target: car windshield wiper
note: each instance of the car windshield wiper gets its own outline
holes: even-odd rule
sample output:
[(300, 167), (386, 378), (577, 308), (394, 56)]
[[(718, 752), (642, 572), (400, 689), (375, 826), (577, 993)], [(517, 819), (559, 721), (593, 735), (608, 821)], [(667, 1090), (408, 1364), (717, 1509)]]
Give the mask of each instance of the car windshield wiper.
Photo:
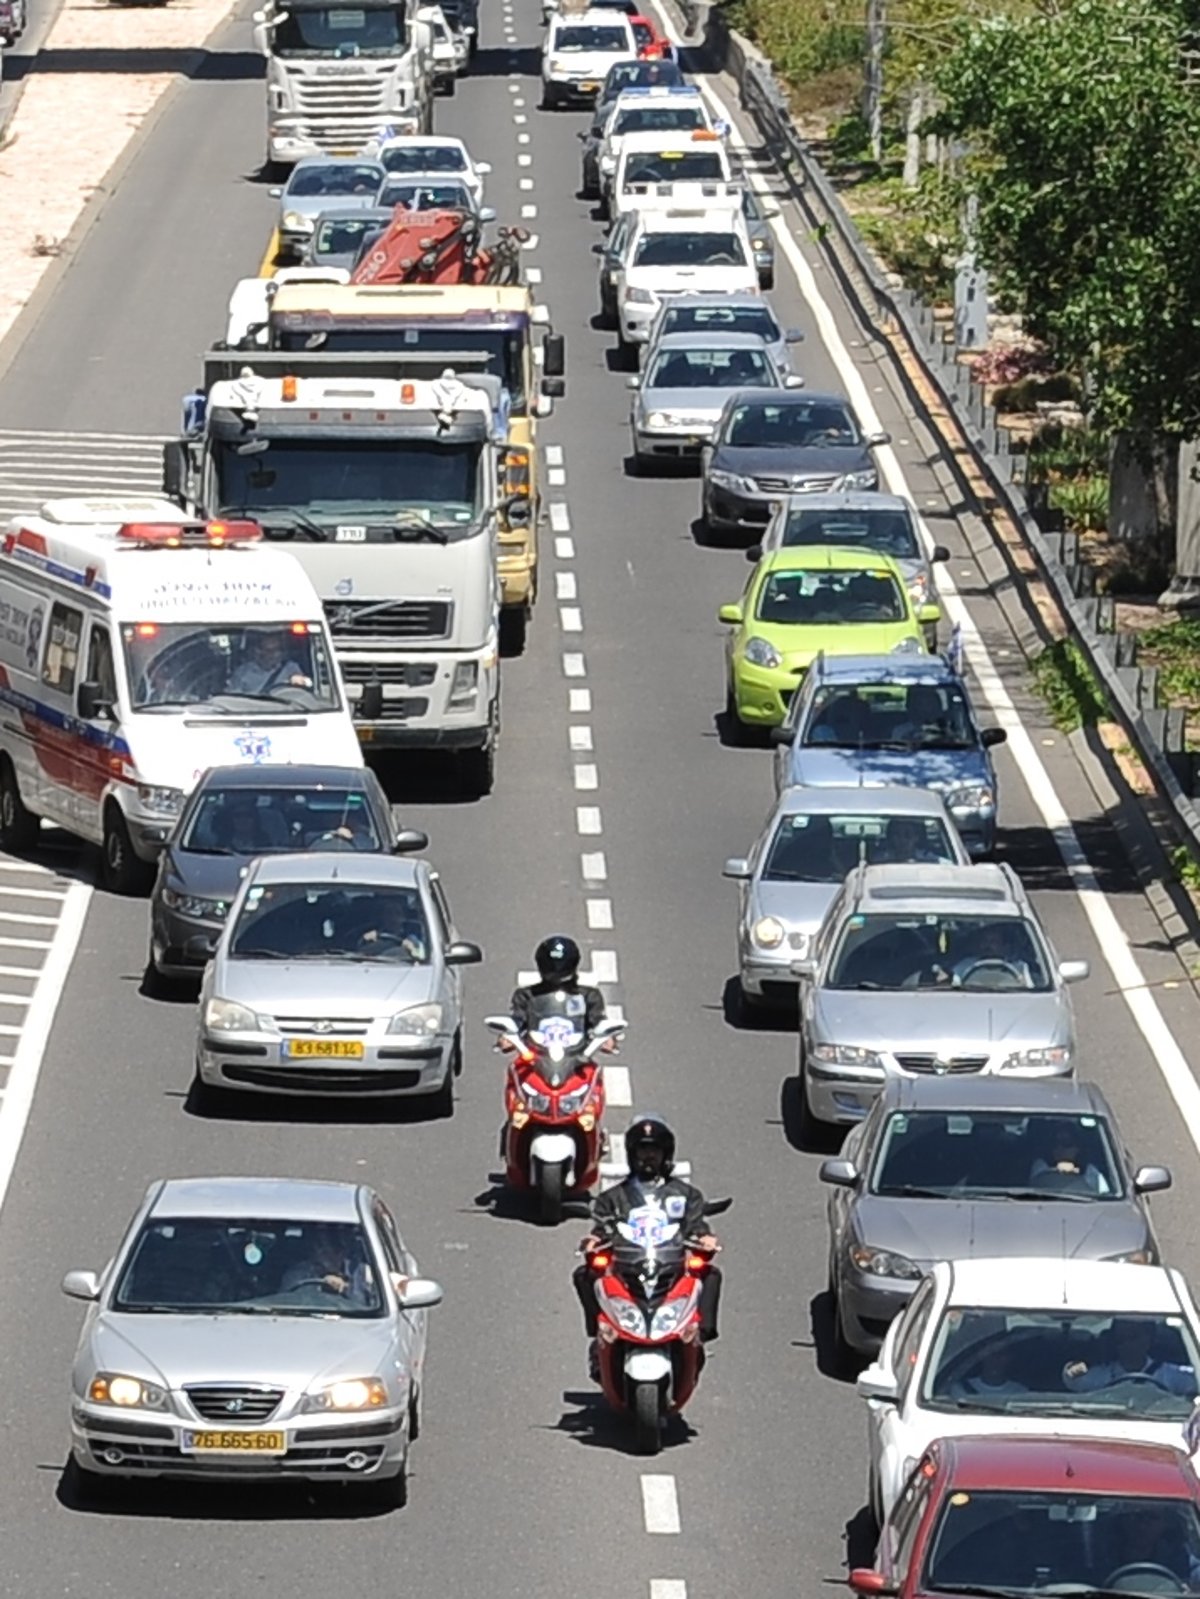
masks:
[(394, 539), (401, 542), (415, 542), (426, 541), (446, 545), (449, 541), (449, 533), (436, 525), (417, 518), (397, 520), (389, 525)]
[(939, 1199), (960, 1198), (964, 1196), (955, 1190), (930, 1188), (912, 1184), (882, 1186), (875, 1191), (878, 1197), (895, 1197)]
[(270, 537), (273, 529), (293, 533), (302, 532), (315, 542), (328, 542), (329, 532), (305, 513), (293, 507), (273, 507), (249, 504), (235, 506), (224, 508), (222, 514), (228, 517), (246, 516), (259, 521), (265, 533)]
[(1104, 1196), (1065, 1190), (1046, 1190), (1031, 1188), (1016, 1188), (999, 1191), (993, 1197), (1021, 1202), (1060, 1202), (1089, 1203)]
[(290, 960), (304, 958), (275, 950), (253, 948), (249, 949), (238, 948), (230, 951), (231, 957), (235, 959)]

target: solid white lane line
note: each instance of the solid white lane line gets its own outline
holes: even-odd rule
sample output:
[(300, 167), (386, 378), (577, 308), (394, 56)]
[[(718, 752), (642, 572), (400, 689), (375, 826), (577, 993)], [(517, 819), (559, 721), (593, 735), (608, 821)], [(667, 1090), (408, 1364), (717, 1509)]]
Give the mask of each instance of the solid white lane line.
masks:
[[(4, 993), (0, 993), (0, 1006), (28, 1006), (32, 997), (31, 994), (20, 995)], [(19, 1032), (22, 1029), (15, 1029)]]
[(607, 868), (605, 855), (603, 851), (585, 852), (581, 854), (581, 873), (585, 880), (592, 882), (603, 882), (607, 880)]
[(583, 753), (590, 752), (593, 748), (593, 740), (592, 729), (586, 725), (571, 725), (568, 730), (569, 734), (569, 746), (574, 751)]
[(564, 632), (581, 632), (583, 626), (581, 610), (576, 606), (560, 606), (560, 624)]
[[(632, 1086), (629, 1069), (623, 1066), (605, 1064), (604, 1071), (605, 1090), (608, 1106), (616, 1108), (630, 1108), (633, 1104)], [(617, 1007), (607, 1006), (607, 1014), (610, 1019), (616, 1019), (613, 1012)]]
[[(8, 872), (39, 877), (49, 877), (54, 875), (50, 869), (37, 864), (24, 862), (3, 857), (0, 861), (0, 872)], [(61, 897), (65, 897), (68, 889), (64, 888), (58, 891)]]
[(681, 1529), (679, 1508), (675, 1476), (667, 1474), (642, 1474), (641, 1485), (645, 1530), (652, 1534), (679, 1534)]
[(67, 889), (47, 889), (14, 886), (2, 890), (8, 898), (26, 898), (53, 901), (61, 904), (67, 893)]
[(582, 806), (576, 808), (576, 820), (577, 832), (582, 836), (599, 836), (602, 832), (602, 814), (599, 807), (589, 806)]
[(569, 689), (569, 710), (572, 715), (589, 714), (592, 707), (590, 689)]
[(586, 910), (589, 929), (593, 930), (610, 931), (614, 925), (612, 906), (611, 900), (607, 898), (587, 898), (586, 903)]
[(549, 512), (552, 531), (556, 533), (569, 533), (571, 525), (569, 509), (565, 502), (556, 500), (551, 502)]
[(557, 558), (561, 560), (573, 560), (575, 556), (575, 549), (573, 541), (569, 536), (560, 536), (555, 538), (555, 553)]
[(537, 233), (533, 233), (525, 243), (523, 247), (526, 251), (532, 251), (538, 248), (540, 241), (540, 237)]
[(592, 952), (592, 980), (596, 985), (607, 984), (616, 984), (618, 980), (618, 965), (616, 952), (611, 950), (597, 950)]
[(573, 600), (577, 598), (577, 579), (574, 571), (560, 571), (555, 574), (556, 598), (560, 600)]
[(580, 653), (563, 653), (563, 664), (564, 674), (568, 677), (576, 677), (581, 678), (586, 676), (586, 667), (584, 655)]
[(580, 791), (591, 791), (598, 789), (598, 774), (596, 764), (588, 763), (579, 763), (574, 766), (574, 787)]
[(674, 1579), (651, 1579), (649, 1586), (650, 1592), (650, 1599), (687, 1599), (687, 1586), (685, 1581)]

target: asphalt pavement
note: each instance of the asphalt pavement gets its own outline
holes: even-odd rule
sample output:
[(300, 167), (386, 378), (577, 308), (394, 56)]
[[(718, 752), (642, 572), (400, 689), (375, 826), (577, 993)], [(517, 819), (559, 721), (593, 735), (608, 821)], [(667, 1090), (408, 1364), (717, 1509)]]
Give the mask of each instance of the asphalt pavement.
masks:
[[(720, 865), (748, 848), (771, 802), (770, 754), (722, 743), (722, 601), (736, 598), (750, 570), (739, 551), (706, 547), (696, 534), (696, 480), (628, 476), (628, 395), (607, 335), (594, 330), (597, 223), (577, 196), (580, 114), (538, 111), (538, 0), (491, 0), (474, 73), (439, 105), (438, 124), (494, 163), (487, 203), (538, 235), (529, 259), (568, 348), (568, 396), (545, 427), (555, 528), (545, 530), (542, 592), (526, 655), (505, 663), (499, 777), (491, 798), (462, 804), (439, 768), (409, 758), (384, 770), (408, 821), (428, 829), (462, 936), (483, 942), (488, 960), (466, 979), (472, 1016), (499, 1009), (542, 933), (574, 930), (631, 1027), (623, 1055), (636, 1105), (668, 1113), (702, 1187), (736, 1200), (721, 1229), (727, 1281), (721, 1333), (686, 1421), (649, 1466), (594, 1402), (569, 1275), (580, 1224), (548, 1232), (492, 1213), (486, 1199), (496, 1161), (501, 1075), (481, 1024), (470, 1029), (455, 1118), (436, 1124), (389, 1112), (342, 1122), (276, 1105), (231, 1120), (203, 1121), (188, 1109), (195, 1007), (144, 995), (147, 907), (95, 893), (47, 1050), (21, 1154), (0, 1220), (0, 1372), (5, 1377), (8, 1462), (0, 1481), (1, 1593), (98, 1599), (243, 1599), (256, 1592), (322, 1599), (331, 1592), (545, 1599), (603, 1586), (651, 1599), (790, 1598), (840, 1580), (865, 1493), (865, 1423), (852, 1387), (827, 1375), (826, 1241), (815, 1157), (797, 1147), (794, 1032), (782, 1025), (738, 1031), (725, 1020), (724, 994), (733, 970), (736, 896)], [(423, 1269), (446, 1283), (446, 1303), (431, 1314), (425, 1429), (414, 1451), (409, 1506), (393, 1516), (361, 1516), (350, 1499), (142, 1486), (101, 1513), (74, 1504), (64, 1484), (68, 1368), (81, 1314), (57, 1289), (66, 1268), (101, 1265), (151, 1178), (204, 1172), (283, 1173), (371, 1181), (391, 1200)], [(261, 177), (262, 85), (230, 69), (250, 45), (246, 18), (227, 28), (203, 77), (181, 85), (43, 309), (0, 356), (0, 433), (168, 434), (207, 343), (221, 334), (233, 280), (257, 270), (274, 210)], [(858, 370), (935, 538), (953, 550), (949, 572), (997, 674), (991, 695), (1010, 698), (1036, 797), (1008, 749), (1000, 750), (1002, 851), (1023, 873), (1061, 957), (1089, 957), (1094, 976), (1076, 992), (1083, 1068), (1112, 1098), (1136, 1158), (1172, 1163), (1178, 1186), (1155, 1209), (1169, 1257), (1196, 1278), (1196, 1146), (1114, 979), (1077, 887), (1045, 825), (1048, 791), (1058, 797), (1174, 1037), (1194, 1053), (1200, 1021), (1192, 993), (1122, 858), (1087, 774), (1031, 695), (1020, 655), (931, 467), (939, 447), (911, 417), (797, 224), (800, 254), (832, 314), (827, 330), (839, 361)], [(783, 322), (808, 329), (797, 361), (812, 388), (842, 386), (813, 301), (781, 258), (776, 302)], [(91, 855), (77, 849), (71, 869), (87, 877)]]

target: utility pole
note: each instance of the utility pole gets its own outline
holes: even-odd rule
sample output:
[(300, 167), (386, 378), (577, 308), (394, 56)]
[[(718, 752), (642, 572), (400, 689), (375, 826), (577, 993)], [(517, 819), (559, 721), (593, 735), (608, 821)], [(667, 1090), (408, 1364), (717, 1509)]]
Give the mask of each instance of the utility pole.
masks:
[(867, 0), (866, 16), (867, 34), (867, 52), (865, 70), (863, 116), (868, 128), (872, 158), (877, 164), (882, 161), (883, 147), (882, 115), (883, 85), (883, 62), (886, 22), (886, 0)]

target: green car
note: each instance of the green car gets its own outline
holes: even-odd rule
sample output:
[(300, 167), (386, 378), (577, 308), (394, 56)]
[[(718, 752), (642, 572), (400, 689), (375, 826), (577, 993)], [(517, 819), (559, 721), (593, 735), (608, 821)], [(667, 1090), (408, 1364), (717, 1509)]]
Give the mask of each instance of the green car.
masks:
[(795, 546), (771, 551), (755, 566), (740, 602), (721, 606), (717, 618), (732, 627), (727, 646), (727, 716), (731, 728), (780, 726), (805, 670), (820, 651), (833, 655), (926, 654), (921, 620), (896, 562), (889, 557), (860, 549), (824, 546)]

